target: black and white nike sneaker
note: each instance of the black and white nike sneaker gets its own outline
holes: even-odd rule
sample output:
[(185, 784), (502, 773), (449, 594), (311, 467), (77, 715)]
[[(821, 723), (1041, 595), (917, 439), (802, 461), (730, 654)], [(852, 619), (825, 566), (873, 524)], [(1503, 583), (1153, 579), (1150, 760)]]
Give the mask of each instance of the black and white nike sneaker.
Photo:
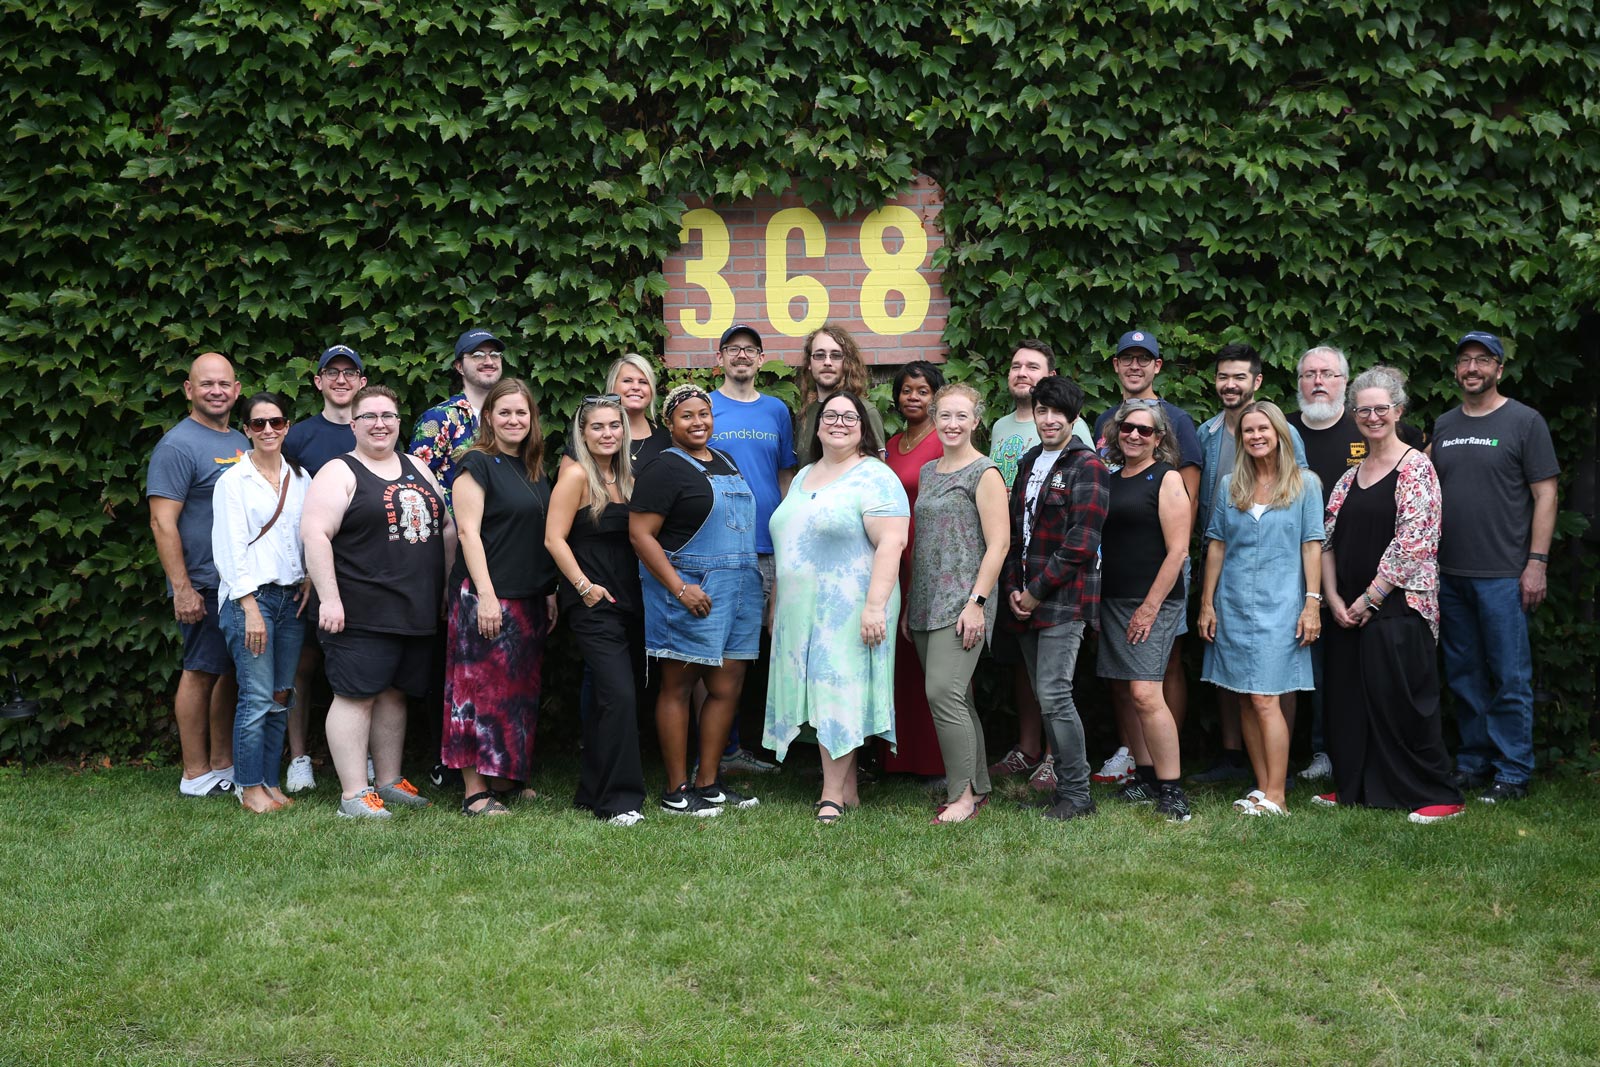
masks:
[(663, 794), (659, 802), (660, 809), (666, 813), (699, 817), (714, 817), (721, 814), (721, 807), (709, 803), (688, 783), (684, 783), (675, 790)]
[(752, 796), (745, 796), (730, 789), (719, 781), (709, 786), (696, 788), (695, 792), (702, 801), (720, 810), (724, 808), (743, 809), (753, 808), (759, 805), (759, 799)]

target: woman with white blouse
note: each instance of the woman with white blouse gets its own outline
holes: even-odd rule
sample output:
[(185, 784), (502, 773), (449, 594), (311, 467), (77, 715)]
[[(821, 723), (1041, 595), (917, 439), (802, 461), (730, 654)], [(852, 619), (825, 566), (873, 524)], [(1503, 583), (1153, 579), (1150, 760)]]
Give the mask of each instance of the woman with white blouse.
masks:
[(241, 805), (257, 814), (273, 811), (292, 803), (278, 786), (289, 706), (294, 702), (293, 682), (304, 634), (301, 616), (308, 590), (300, 536), (301, 516), (310, 476), (281, 454), (289, 423), (289, 401), (279, 394), (262, 391), (244, 403), (244, 430), (253, 448), (218, 479), (215, 489), (212, 535), (213, 551), (219, 576), (219, 623), (236, 666), (239, 699), (234, 722), (235, 780)]

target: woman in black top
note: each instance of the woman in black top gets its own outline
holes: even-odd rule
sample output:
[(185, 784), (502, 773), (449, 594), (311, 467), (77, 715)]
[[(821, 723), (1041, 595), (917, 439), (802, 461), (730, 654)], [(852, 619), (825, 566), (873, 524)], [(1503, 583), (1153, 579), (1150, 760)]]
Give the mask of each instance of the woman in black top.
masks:
[(643, 629), (638, 563), (629, 541), (629, 497), (633, 487), (628, 420), (617, 396), (588, 397), (577, 412), (572, 431), (574, 461), (563, 465), (552, 493), (544, 543), (564, 579), (559, 594), (562, 611), (572, 629), (596, 690), (593, 704), (582, 717), (582, 760), (575, 804), (616, 825), (631, 826), (643, 820), (644, 784), (637, 728), (638, 680), (642, 677)]
[(542, 470), (543, 438), (536, 405), (526, 383), (504, 378), (487, 394), (476, 442), (459, 462), (451, 494), (461, 549), (449, 580), (447, 665), (445, 678), (441, 762), (462, 772), (465, 789), (462, 811), (467, 815), (506, 813), (502, 799), (516, 792), (528, 797), (541, 688), (542, 663), (546, 637), (555, 617), (554, 568), (543, 546), (550, 489)]
[[(413, 457), (396, 451), (401, 431), (397, 394), (383, 386), (366, 386), (355, 395), (353, 424), (357, 448), (322, 467), (308, 491), (302, 523), (307, 568), (316, 589), (318, 623), (329, 682), (335, 696), (326, 720), (326, 734), (342, 791), (340, 815), (357, 818), (389, 818), (388, 806), (423, 807), (430, 805), (400, 773), (406, 718), (405, 695), (422, 697), (428, 689), (433, 640), (447, 569), (455, 554), (456, 529), (431, 471)], [(366, 766), (369, 750), (375, 767), (376, 791), (367, 785)]]
[(1159, 402), (1129, 399), (1114, 413), (1106, 460), (1113, 467), (1108, 508), (1102, 534), (1101, 628), (1097, 674), (1109, 680), (1120, 719), (1135, 725), (1128, 739), (1137, 774), (1118, 795), (1132, 803), (1156, 802), (1158, 811), (1172, 821), (1188, 822), (1191, 812), (1181, 787), (1178, 727), (1163, 694), (1163, 680), (1170, 650), (1185, 609), (1181, 572), (1187, 555), (1192, 513), (1188, 495), (1175, 467), (1178, 455), (1165, 411)]

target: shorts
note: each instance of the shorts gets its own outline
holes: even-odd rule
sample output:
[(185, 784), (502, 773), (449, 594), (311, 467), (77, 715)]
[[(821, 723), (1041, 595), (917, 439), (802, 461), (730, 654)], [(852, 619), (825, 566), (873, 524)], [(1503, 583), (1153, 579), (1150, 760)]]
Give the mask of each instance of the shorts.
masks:
[(325, 658), (325, 670), (331, 690), (336, 696), (354, 699), (369, 699), (393, 687), (412, 697), (425, 697), (429, 689), (435, 639), (434, 634), (410, 635), (348, 629), (336, 634), (324, 632), (319, 634)]
[(200, 621), (190, 624), (180, 623), (183, 645), (182, 669), (214, 675), (230, 675), (234, 673), (234, 663), (225, 637), (219, 626), (218, 589), (201, 589), (196, 591), (204, 600), (205, 614)]
[(669, 554), (669, 559), (686, 582), (699, 585), (713, 603), (710, 613), (703, 618), (694, 615), (641, 566), (642, 599), (644, 607), (646, 656), (654, 658), (721, 667), (725, 659), (752, 661), (759, 658), (760, 636), (764, 612), (761, 574), (754, 562), (728, 562), (701, 569), (689, 558)]
[(1183, 600), (1169, 599), (1163, 602), (1147, 639), (1136, 644), (1129, 644), (1126, 634), (1132, 616), (1143, 601), (1138, 598), (1119, 598), (1100, 601), (1100, 630), (1096, 672), (1099, 677), (1115, 680), (1161, 682), (1164, 678), (1171, 649), (1179, 625), (1184, 621), (1186, 604)]

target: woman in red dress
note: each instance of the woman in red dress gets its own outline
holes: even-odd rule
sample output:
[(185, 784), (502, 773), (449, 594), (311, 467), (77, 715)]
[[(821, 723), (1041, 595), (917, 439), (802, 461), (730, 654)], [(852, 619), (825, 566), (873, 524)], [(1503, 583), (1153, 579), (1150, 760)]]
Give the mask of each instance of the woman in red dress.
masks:
[[(902, 618), (898, 630), (895, 664), (895, 724), (897, 751), (890, 753), (888, 745), (880, 742), (879, 763), (884, 771), (921, 775), (934, 780), (944, 776), (945, 770), (932, 717), (926, 698), (923, 670), (905, 625), (902, 599)], [(896, 409), (904, 420), (904, 429), (888, 439), (886, 461), (900, 480), (914, 511), (922, 466), (940, 458), (944, 452), (938, 436), (933, 432), (932, 397), (945, 382), (939, 367), (923, 360), (905, 364), (892, 379)], [(901, 590), (909, 589), (911, 556), (915, 537), (914, 522), (902, 557), (900, 578)]]

